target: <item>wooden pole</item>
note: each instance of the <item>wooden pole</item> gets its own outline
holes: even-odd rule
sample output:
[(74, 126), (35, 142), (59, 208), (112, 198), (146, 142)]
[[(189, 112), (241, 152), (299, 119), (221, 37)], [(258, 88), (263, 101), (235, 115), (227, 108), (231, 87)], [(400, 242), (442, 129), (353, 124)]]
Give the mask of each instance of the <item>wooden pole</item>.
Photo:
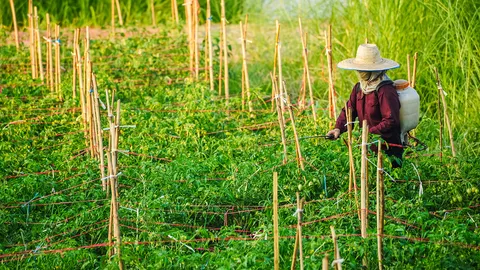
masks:
[[(286, 96), (284, 92), (283, 81), (282, 63), (281, 52), (281, 44), (279, 41), (278, 46), (277, 56), (278, 72), (278, 83), (279, 93), (279, 97), (281, 100), (286, 99)], [(285, 102), (280, 102), (282, 115), (283, 117), (283, 113), (285, 110)]]
[(287, 89), (285, 84), (285, 80), (283, 82), (287, 104), (287, 106), (289, 113), (293, 131), (294, 135), (294, 139), (296, 148), (296, 152), (297, 164), (304, 172), (304, 166), (303, 157), (301, 151), (300, 143), (299, 141), (299, 137), (296, 129), (295, 120), (293, 109), (290, 98), (288, 94)]
[(87, 117), (86, 100), (87, 96), (86, 98), (83, 76), (82, 66), (82, 61), (79, 44), (77, 42), (75, 49), (75, 54), (77, 57), (77, 62), (76, 60), (77, 66), (77, 70), (79, 87), (80, 99), (82, 114), (82, 118), (84, 135), (86, 146), (88, 146), (88, 140), (87, 121)]
[(300, 264), (300, 269), (303, 270), (304, 268), (303, 254), (303, 250), (302, 237), (303, 239), (302, 232), (302, 220), (303, 206), (303, 202), (300, 198), (299, 192), (296, 192), (297, 202), (297, 231), (298, 245)]
[(222, 44), (223, 46), (223, 50), (224, 72), (224, 87), (226, 101), (226, 105), (228, 108), (229, 102), (229, 78), (228, 59), (227, 40), (226, 27), (225, 6), (225, 1), (221, 0), (221, 24), (223, 40)]
[[(274, 56), (273, 71), (273, 77), (276, 78), (276, 74), (277, 62), (279, 47), (278, 48), (279, 43), (280, 31), (280, 25), (277, 19), (276, 21), (276, 27), (275, 46)], [(272, 87), (272, 93), (271, 97), (272, 107), (272, 112), (274, 109), (275, 103), (274, 101), (276, 94), (277, 96), (275, 88)]]
[(194, 39), (193, 40), (194, 44), (195, 66), (195, 77), (197, 81), (199, 78), (200, 56), (198, 45), (198, 39), (199, 17), (200, 7), (198, 1), (199, 0), (194, 0), (192, 8), (193, 10), (193, 20), (194, 18), (193, 25), (193, 35)]
[(378, 150), (377, 173), (377, 230), (377, 237), (378, 255), (378, 259), (379, 269), (382, 270), (383, 268), (383, 242), (382, 242), (384, 223), (384, 184), (383, 157), (381, 141), (378, 141)]
[(286, 143), (285, 126), (285, 120), (283, 116), (283, 113), (281, 109), (280, 103), (284, 101), (281, 99), (283, 98), (278, 95), (278, 87), (275, 78), (274, 78), (272, 73), (270, 73), (271, 78), (272, 82), (272, 86), (274, 89), (275, 96), (274, 101), (276, 105), (277, 111), (278, 120), (281, 133), (281, 136), (283, 148), (283, 160), (282, 164), (286, 164), (287, 162), (287, 147)]
[(73, 45), (74, 51), (72, 55), (73, 56), (72, 63), (72, 98), (75, 99), (76, 99), (76, 91), (77, 81), (76, 64), (77, 66), (76, 60), (77, 60), (75, 47), (78, 42), (78, 34), (77, 34), (79, 30), (77, 27), (74, 31), (74, 40)]
[(243, 26), (241, 21), (240, 24), (240, 29), (242, 37), (241, 39), (242, 47), (242, 59), (243, 61), (242, 72), (244, 80), (246, 95), (249, 112), (252, 112), (253, 110), (250, 91), (250, 87), (248, 71), (247, 58), (246, 52), (247, 38), (248, 15), (246, 15), (245, 19), (245, 23)]
[(333, 76), (333, 67), (332, 46), (331, 41), (332, 31), (332, 27), (330, 24), (328, 27), (326, 38), (327, 38), (326, 43), (327, 43), (326, 48), (329, 76), (329, 86), (330, 98), (331, 102), (329, 110), (330, 112), (330, 116), (332, 119), (336, 119), (336, 110), (335, 112), (336, 100), (334, 87)]
[(417, 65), (418, 54), (419, 53), (415, 52), (414, 57), (413, 70), (411, 86), (413, 88), (415, 88), (416, 82)]
[(177, 2), (176, 0), (172, 0), (171, 2), (172, 8), (172, 18), (175, 23), (176, 21), (176, 24), (179, 24), (178, 7)]
[(407, 54), (407, 71), (408, 81), (411, 86), (412, 84), (411, 70), (410, 65), (410, 54)]
[(53, 54), (52, 49), (55, 44), (53, 38), (52, 28), (51, 26), (49, 14), (47, 12), (46, 16), (47, 24), (47, 40), (48, 38), (47, 49), (48, 66), (49, 86), (51, 92), (55, 92), (55, 81), (54, 77), (55, 71), (54, 73)]
[(450, 144), (453, 158), (454, 157), (456, 157), (456, 152), (454, 142), (453, 134), (451, 125), (448, 114), (448, 110), (444, 93), (444, 90), (441, 84), (441, 82), (438, 73), (438, 71), (435, 67), (435, 72), (437, 80), (437, 85), (441, 99), (443, 107), (443, 111), (444, 119), (446, 123), (449, 134)]
[(103, 131), (101, 127), (101, 120), (99, 104), (100, 103), (100, 99), (97, 87), (96, 76), (92, 74), (92, 79), (93, 83), (95, 99), (95, 113), (97, 121), (96, 120), (97, 128), (97, 137), (98, 153), (100, 161), (100, 168), (102, 179), (102, 188), (105, 192), (107, 187), (106, 182), (107, 182), (105, 178), (105, 163), (104, 159), (103, 142)]
[(207, 20), (206, 18), (207, 26), (208, 46), (208, 53), (209, 57), (208, 64), (208, 68), (210, 83), (210, 89), (213, 93), (214, 89), (214, 84), (213, 63), (213, 47), (212, 43), (211, 26), (212, 19), (211, 15), (211, 11), (210, 0), (207, 0)]
[(14, 0), (10, 0), (10, 5), (12, 13), (12, 17), (14, 29), (14, 34), (16, 47), (17, 51), (20, 49), (19, 39), (18, 30), (17, 22), (16, 17), (16, 13), (14, 4)]
[(193, 5), (193, 0), (185, 0), (185, 4), (184, 2), (185, 7), (187, 26), (188, 37), (189, 51), (189, 61), (190, 77), (194, 77), (193, 76), (195, 72), (195, 57), (194, 46), (193, 21), (192, 16), (193, 18), (193, 11), (192, 13)]
[(28, 5), (28, 19), (29, 27), (30, 47), (30, 55), (31, 63), (32, 79), (37, 79), (36, 59), (35, 56), (36, 55), (35, 50), (34, 26), (34, 20), (33, 7), (32, 0), (29, 0)]
[(277, 172), (273, 172), (273, 215), (274, 237), (274, 269), (277, 270), (279, 269), (280, 262), (279, 253), (279, 235), (278, 214), (278, 176)]
[(308, 58), (308, 50), (306, 42), (306, 37), (304, 38), (302, 23), (300, 17), (299, 19), (300, 35), (302, 43), (302, 53), (304, 65), (305, 75), (309, 91), (310, 99), (315, 129), (317, 125), (317, 116), (315, 106), (315, 99), (314, 99), (312, 86), (309, 69)]
[(44, 74), (42, 56), (41, 41), (39, 27), (39, 20), (37, 8), (35, 5), (34, 10), (34, 21), (35, 37), (37, 60), (38, 73), (43, 84), (44, 80)]
[(332, 226), (330, 226), (332, 237), (333, 242), (334, 246), (334, 252), (335, 268), (336, 270), (340, 270), (342, 269), (342, 265), (340, 261), (340, 254), (337, 241), (337, 238), (334, 227)]
[(153, 26), (156, 26), (156, 22), (155, 9), (155, 0), (150, 0), (150, 7), (151, 11), (152, 23)]
[(111, 0), (111, 31), (113, 37), (115, 33), (115, 0)]
[(434, 69), (435, 75), (437, 79), (437, 96), (438, 94), (437, 103), (437, 110), (439, 125), (439, 147), (440, 151), (439, 156), (441, 164), (442, 163), (443, 155), (443, 127), (441, 103), (441, 96), (440, 89), (438, 86), (439, 79), (437, 75), (438, 73), (437, 69), (435, 67)]
[(367, 235), (367, 228), (368, 224), (367, 217), (368, 211), (367, 207), (368, 201), (368, 186), (367, 172), (368, 168), (367, 159), (367, 154), (368, 132), (368, 125), (366, 120), (363, 120), (362, 129), (362, 148), (361, 155), (362, 153), (361, 164), (361, 236), (366, 239)]
[(117, 8), (117, 12), (120, 26), (123, 26), (123, 20), (122, 16), (120, 3), (119, 0), (115, 0), (115, 4)]
[(61, 89), (60, 84), (61, 86), (61, 71), (60, 62), (61, 64), (60, 57), (60, 38), (59, 40), (60, 32), (60, 28), (58, 24), (55, 24), (55, 54), (56, 58), (55, 65), (56, 63), (55, 70), (56, 78), (55, 76), (56, 87), (56, 91), (60, 98), (61, 100), (62, 98)]
[(322, 270), (328, 270), (329, 268), (329, 259), (328, 254), (323, 258), (322, 263)]
[(361, 219), (360, 206), (359, 208), (358, 194), (357, 196), (358, 191), (358, 187), (356, 181), (356, 175), (355, 164), (353, 154), (353, 145), (352, 147), (353, 139), (353, 125), (352, 108), (349, 107), (347, 102), (345, 105), (346, 114), (347, 118), (347, 135), (348, 133), (347, 141), (349, 156), (350, 171), (349, 176), (349, 192), (353, 191), (354, 193), (354, 197), (357, 210), (358, 218)]

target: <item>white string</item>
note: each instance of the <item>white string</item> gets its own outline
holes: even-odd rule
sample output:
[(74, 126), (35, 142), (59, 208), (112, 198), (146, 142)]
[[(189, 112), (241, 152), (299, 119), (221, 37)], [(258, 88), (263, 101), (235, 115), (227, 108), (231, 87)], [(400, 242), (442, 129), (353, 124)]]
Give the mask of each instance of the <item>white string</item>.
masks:
[(370, 160), (367, 158), (365, 159), (371, 163), (371, 164), (377, 168), (377, 171), (381, 171), (385, 174), (394, 182), (396, 182), (396, 180), (386, 171), (382, 168), (378, 168), (375, 163)]
[(335, 264), (340, 264), (341, 265), (344, 261), (344, 259), (340, 258), (341, 259), (334, 260), (332, 261), (331, 265), (333, 268)]
[(195, 250), (191, 247), (183, 243), (172, 236), (170, 235), (168, 235), (168, 237), (174, 240), (184, 246), (191, 250), (191, 251), (195, 253)]
[(137, 212), (138, 214), (139, 209), (138, 208), (136, 209), (129, 208), (127, 207), (121, 206), (119, 207), (133, 212)]
[(120, 172), (116, 175), (110, 175), (100, 179), (100, 180), (104, 180), (109, 179), (114, 177), (118, 177), (118, 176), (122, 175), (122, 172)]
[(303, 209), (301, 209), (297, 208), (293, 215), (293, 216), (297, 216), (298, 214), (303, 212)]
[(412, 162), (411, 164), (416, 172), (419, 180), (419, 196), (420, 198), (423, 194), (423, 185), (421, 180), (420, 177), (419, 173), (416, 167)]
[(354, 121), (352, 122), (348, 122), (343, 126), (348, 126), (350, 124), (355, 124), (360, 122), (358, 121)]
[(370, 143), (364, 143), (356, 145), (357, 146), (367, 146), (378, 143), (378, 140), (377, 140), (375, 141), (374, 141)]

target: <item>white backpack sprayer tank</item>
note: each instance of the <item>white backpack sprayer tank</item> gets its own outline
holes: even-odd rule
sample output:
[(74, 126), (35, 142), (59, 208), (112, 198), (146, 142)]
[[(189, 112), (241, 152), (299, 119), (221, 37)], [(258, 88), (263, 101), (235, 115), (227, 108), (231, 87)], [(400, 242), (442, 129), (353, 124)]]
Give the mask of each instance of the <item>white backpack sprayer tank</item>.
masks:
[(407, 135), (409, 131), (417, 127), (419, 122), (420, 106), (420, 98), (416, 90), (411, 87), (410, 86), (408, 81), (401, 79), (394, 81), (394, 85), (397, 91), (399, 98), (401, 106), (400, 111), (400, 122), (401, 136), (402, 144), (406, 144), (408, 140)]

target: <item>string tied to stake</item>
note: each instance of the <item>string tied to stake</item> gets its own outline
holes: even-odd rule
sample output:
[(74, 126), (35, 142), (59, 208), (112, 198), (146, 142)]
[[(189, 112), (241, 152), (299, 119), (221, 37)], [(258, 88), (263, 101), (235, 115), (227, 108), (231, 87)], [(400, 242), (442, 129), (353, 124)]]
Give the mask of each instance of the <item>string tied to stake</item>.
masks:
[(296, 216), (300, 213), (303, 213), (304, 210), (299, 208), (297, 208), (295, 212), (294, 212), (292, 216)]

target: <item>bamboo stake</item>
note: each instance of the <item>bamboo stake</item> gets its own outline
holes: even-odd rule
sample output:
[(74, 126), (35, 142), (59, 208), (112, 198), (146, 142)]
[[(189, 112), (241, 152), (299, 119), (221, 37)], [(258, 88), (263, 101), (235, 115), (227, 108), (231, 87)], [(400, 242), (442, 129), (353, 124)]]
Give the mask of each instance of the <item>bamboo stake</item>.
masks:
[(39, 24), (39, 20), (37, 8), (35, 5), (34, 10), (34, 21), (35, 37), (35, 41), (37, 50), (36, 55), (37, 53), (37, 62), (38, 72), (40, 76), (42, 83), (44, 82), (44, 74), (42, 56), (41, 41), (40, 37)]
[(16, 47), (17, 51), (20, 49), (19, 38), (18, 32), (18, 28), (17, 24), (15, 8), (14, 4), (14, 0), (10, 0), (10, 5), (12, 13), (12, 17), (14, 28), (14, 34)]
[(368, 125), (366, 120), (363, 120), (362, 129), (362, 148), (361, 171), (361, 234), (363, 238), (367, 238), (367, 216), (368, 212), (367, 208), (368, 200), (368, 186), (367, 172), (368, 168), (367, 159), (367, 154), (368, 132)]
[(151, 14), (152, 20), (152, 24), (155, 28), (156, 24), (155, 8), (155, 0), (151, 0), (150, 2)]
[(176, 0), (172, 0), (171, 2), (172, 8), (172, 18), (175, 23), (176, 21), (176, 24), (179, 24), (178, 7), (177, 2)]
[[(277, 56), (278, 72), (278, 81), (279, 95), (281, 99), (284, 99), (286, 96), (284, 92), (283, 81), (282, 63), (281, 56), (281, 44), (279, 41), (278, 46)], [(284, 102), (282, 102), (280, 103), (281, 107), (282, 116), (283, 118), (283, 113), (285, 110), (285, 106)]]
[[(277, 60), (279, 48), (278, 47), (279, 43), (280, 31), (280, 25), (277, 19), (276, 21), (276, 27), (275, 46), (274, 56), (273, 71), (273, 77), (275, 78), (276, 76)], [(274, 101), (276, 95), (275, 88), (272, 87), (272, 93), (271, 97), (272, 103), (272, 107), (271, 109), (273, 112), (275, 104)]]
[[(439, 144), (440, 153), (439, 155), (440, 161), (442, 164), (443, 154), (443, 123), (442, 119), (441, 100), (441, 96), (440, 91), (441, 91), (438, 87), (438, 83), (439, 79), (437, 77), (437, 86), (438, 90), (437, 93), (438, 97), (437, 102), (437, 110), (439, 125)], [(435, 75), (439, 74), (438, 73), (438, 72), (435, 67)]]
[(273, 215), (274, 237), (274, 269), (277, 270), (279, 269), (279, 263), (280, 265), (279, 256), (279, 235), (278, 214), (278, 176), (277, 172), (273, 172)]
[(245, 19), (245, 23), (242, 27), (242, 22), (240, 22), (240, 30), (242, 34), (242, 55), (243, 61), (242, 72), (244, 80), (247, 102), (249, 110), (249, 112), (252, 112), (253, 110), (251, 98), (250, 87), (248, 71), (247, 58), (246, 54), (247, 36), (248, 15), (246, 15)]
[(417, 65), (417, 62), (418, 54), (419, 53), (415, 52), (414, 57), (413, 70), (411, 86), (413, 88), (415, 88), (416, 82)]
[(208, 54), (209, 56), (208, 67), (210, 82), (210, 90), (214, 92), (214, 84), (213, 63), (213, 48), (212, 44), (211, 25), (212, 19), (211, 15), (211, 11), (210, 0), (207, 0), (207, 21), (206, 19), (207, 25), (208, 46)]
[(337, 238), (334, 227), (332, 226), (330, 226), (332, 237), (333, 242), (334, 246), (334, 260), (335, 268), (336, 270), (340, 270), (342, 269), (342, 265), (340, 261), (340, 255), (337, 240)]
[(111, 31), (113, 37), (115, 33), (115, 0), (111, 0)]
[(300, 269), (303, 270), (304, 268), (303, 254), (302, 233), (302, 222), (303, 204), (303, 200), (300, 200), (300, 197), (299, 192), (296, 192), (297, 202), (297, 231), (298, 245), (300, 261)]
[(77, 81), (76, 64), (77, 66), (76, 60), (77, 60), (75, 48), (77, 43), (78, 43), (78, 34), (79, 30), (77, 27), (74, 31), (74, 40), (73, 45), (74, 51), (72, 54), (73, 57), (72, 62), (72, 73), (73, 71), (72, 78), (72, 98), (75, 99), (76, 99), (76, 91)]
[(322, 270), (328, 270), (329, 268), (329, 259), (328, 254), (323, 258), (322, 263)]
[(332, 119), (336, 119), (336, 113), (335, 109), (336, 101), (334, 86), (333, 75), (333, 67), (332, 46), (331, 42), (332, 30), (332, 26), (330, 25), (329, 24), (326, 36), (327, 40), (326, 41), (327, 45), (326, 46), (327, 58), (329, 73), (329, 85), (330, 99), (328, 100), (331, 100), (329, 111), (330, 111), (330, 116)]
[(102, 190), (106, 191), (107, 185), (106, 186), (105, 171), (104, 153), (103, 148), (103, 140), (101, 124), (100, 109), (99, 107), (100, 99), (97, 87), (96, 78), (95, 74), (92, 76), (94, 91), (96, 104), (95, 102), (95, 112), (97, 120), (96, 122), (97, 124), (97, 131), (98, 131), (97, 135), (99, 159), (100, 159), (100, 168), (102, 179)]
[(115, 5), (116, 3), (118, 17), (120, 26), (123, 26), (123, 20), (121, 10), (120, 4), (119, 0), (115, 0)]
[(271, 72), (270, 74), (272, 82), (272, 86), (274, 89), (275, 97), (274, 101), (276, 105), (277, 111), (277, 117), (279, 124), (280, 129), (283, 148), (283, 153), (284, 155), (282, 164), (286, 164), (287, 162), (287, 147), (286, 143), (285, 126), (285, 120), (283, 116), (283, 111), (282, 113), (281, 107), (279, 103), (282, 102), (282, 97), (278, 96), (278, 87), (275, 79), (272, 74)]
[(311, 81), (308, 62), (308, 50), (306, 40), (306, 36), (304, 40), (303, 35), (303, 31), (301, 19), (299, 18), (300, 35), (302, 43), (302, 53), (304, 65), (304, 69), (306, 73), (305, 75), (307, 84), (308, 85), (311, 104), (312, 108), (312, 112), (314, 120), (314, 125), (316, 129), (317, 126), (317, 116), (315, 107), (315, 103)]
[(47, 55), (48, 53), (47, 60), (48, 65), (49, 87), (52, 93), (53, 92), (55, 91), (54, 68), (52, 48), (54, 45), (53, 35), (50, 20), (49, 14), (47, 12), (46, 16), (47, 24), (47, 40), (48, 38), (47, 47)]
[(411, 86), (412, 84), (411, 74), (410, 63), (410, 54), (407, 54), (407, 71), (408, 81)]
[(225, 5), (224, 0), (221, 0), (221, 22), (223, 41), (222, 46), (223, 44), (223, 50), (224, 72), (224, 88), (226, 101), (226, 105), (228, 108), (229, 102), (229, 81), (228, 56), (227, 43), (226, 24), (225, 9)]
[[(354, 193), (354, 197), (357, 210), (358, 218), (361, 219), (361, 216), (359, 204), (357, 192), (358, 191), (358, 187), (356, 181), (356, 173), (354, 160), (353, 155), (353, 145), (352, 147), (353, 139), (353, 123), (352, 110), (348, 105), (346, 102), (345, 107), (347, 119), (347, 135), (348, 133), (347, 141), (349, 156), (350, 171), (349, 176), (349, 192), (353, 191)], [(352, 187), (352, 183), (353, 185), (353, 190)]]
[(36, 71), (37, 71), (36, 67), (35, 48), (34, 28), (33, 7), (32, 0), (29, 0), (28, 5), (28, 21), (29, 25), (30, 45), (30, 55), (31, 63), (32, 79), (37, 79), (37, 75)]
[(287, 104), (288, 109), (292, 125), (294, 136), (296, 151), (297, 164), (298, 164), (300, 168), (304, 171), (304, 167), (303, 158), (301, 151), (300, 143), (299, 141), (299, 137), (296, 129), (295, 120), (293, 109), (290, 98), (288, 94), (286, 86), (284, 80), (283, 82)]
[(56, 78), (55, 76), (56, 87), (56, 91), (61, 99), (62, 99), (61, 88), (60, 90), (61, 81), (60, 54), (60, 41), (59, 37), (60, 33), (60, 29), (58, 24), (55, 24), (55, 54), (56, 62), (55, 60), (56, 67), (55, 65), (55, 70)]
[[(222, 74), (223, 68), (223, 46), (219, 46), (220, 47), (219, 52), (219, 66), (218, 83), (218, 89), (219, 87), (218, 95), (221, 96), (222, 94), (222, 86), (223, 72)], [(223, 35), (220, 35), (220, 45), (223, 43)]]
[(76, 60), (77, 66), (77, 70), (79, 87), (80, 99), (82, 114), (82, 118), (84, 135), (86, 146), (88, 146), (88, 142), (87, 140), (88, 136), (87, 129), (87, 116), (86, 101), (86, 97), (85, 93), (83, 76), (82, 67), (82, 63), (80, 49), (79, 45), (77, 42), (75, 49), (75, 54), (77, 57), (77, 62)]
[(194, 20), (193, 27), (194, 27), (193, 31), (194, 35), (193, 34), (194, 40), (193, 39), (194, 43), (195, 66), (195, 77), (197, 81), (199, 78), (199, 62), (200, 60), (198, 44), (198, 32), (199, 22), (198, 17), (200, 10), (198, 0), (194, 0), (194, 3), (192, 7), (193, 9), (193, 16)]
[(445, 92), (441, 84), (441, 82), (438, 73), (438, 71), (435, 67), (435, 72), (437, 80), (437, 85), (443, 106), (443, 110), (444, 120), (446, 123), (449, 134), (450, 144), (453, 158), (454, 157), (456, 157), (456, 152), (454, 144), (453, 134), (451, 125), (448, 114), (448, 110), (445, 97)]
[(384, 186), (383, 157), (381, 141), (378, 141), (378, 150), (377, 173), (377, 230), (377, 237), (378, 255), (378, 259), (379, 269), (382, 270), (383, 268), (383, 243), (382, 241), (384, 225)]
[(297, 258), (298, 248), (298, 242), (299, 236), (297, 232), (295, 236), (294, 250), (292, 256), (292, 260), (290, 269), (293, 270), (295, 269), (296, 262)]
[(194, 70), (195, 61), (194, 42), (194, 35), (192, 30), (194, 26), (193, 25), (193, 18), (192, 20), (193, 14), (192, 10), (193, 4), (192, 0), (185, 0), (185, 4), (184, 2), (185, 7), (187, 26), (188, 37), (189, 51), (189, 60), (190, 76), (193, 77), (195, 71)]

